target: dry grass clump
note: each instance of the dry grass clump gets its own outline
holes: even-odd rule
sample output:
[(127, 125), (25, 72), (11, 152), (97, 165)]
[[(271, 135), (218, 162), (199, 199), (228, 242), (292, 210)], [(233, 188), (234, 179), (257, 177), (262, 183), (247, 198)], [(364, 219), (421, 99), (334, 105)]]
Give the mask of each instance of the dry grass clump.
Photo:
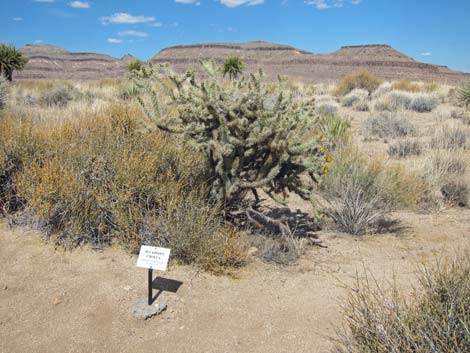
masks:
[(3, 109), (6, 104), (7, 99), (7, 95), (8, 85), (7, 80), (2, 76), (4, 75), (0, 75), (0, 109)]
[(456, 179), (454, 180), (450, 180), (444, 183), (441, 188), (441, 192), (447, 202), (451, 204), (455, 205), (459, 207), (468, 207), (470, 202), (470, 187), (468, 183), (464, 180), (460, 179)]
[(439, 148), (449, 150), (464, 148), (464, 149), (468, 147), (468, 142), (470, 134), (469, 129), (461, 125), (453, 124), (443, 124), (436, 126), (434, 134), (431, 140), (431, 146), (434, 148)]
[(415, 128), (411, 123), (407, 116), (402, 113), (394, 112), (381, 112), (375, 115), (372, 115), (366, 120), (362, 126), (362, 133), (367, 138), (373, 137), (388, 138), (394, 138), (407, 136), (412, 134), (415, 132)]
[(51, 107), (55, 106), (62, 107), (67, 105), (73, 98), (73, 92), (71, 88), (66, 86), (64, 87), (57, 87), (47, 91), (42, 92), (38, 99), (39, 104), (47, 107)]
[(469, 254), (463, 254), (449, 262), (439, 262), (436, 268), (425, 267), (418, 273), (419, 287), (414, 289), (412, 299), (401, 293), (395, 282), (386, 287), (380, 285), (368, 276), (364, 281), (357, 280), (356, 285), (350, 290), (347, 302), (343, 308), (346, 325), (339, 330), (334, 353), (361, 353), (365, 352), (388, 353), (396, 352), (407, 353), (421, 353), (436, 352), (457, 353), (470, 352), (470, 259)]
[(417, 175), (398, 165), (388, 165), (378, 159), (371, 160), (352, 146), (344, 146), (333, 153), (333, 160), (330, 166), (328, 174), (324, 176), (320, 184), (323, 195), (329, 204), (325, 213), (332, 218), (341, 230), (356, 235), (362, 234), (369, 228), (374, 226), (374, 222), (387, 214), (390, 210), (405, 207), (416, 207), (424, 200), (429, 190), (425, 182)]
[(422, 88), (421, 85), (405, 80), (400, 80), (402, 81), (394, 82), (391, 87), (395, 90), (405, 91), (414, 93), (419, 92), (420, 92)]
[(399, 159), (418, 155), (421, 153), (421, 145), (417, 140), (413, 139), (404, 139), (396, 142), (390, 145), (388, 149), (388, 155), (393, 158)]
[(366, 71), (362, 71), (350, 74), (344, 77), (339, 83), (336, 88), (335, 94), (339, 96), (343, 96), (349, 93), (355, 89), (362, 89), (367, 90), (370, 94), (378, 88), (382, 82), (382, 80), (372, 75)]
[(147, 129), (143, 120), (129, 106), (117, 105), (84, 119), (62, 121), (56, 128), (34, 123), (30, 120), (22, 121), (15, 117), (0, 120), (0, 148), (1, 194), (3, 204), (23, 205), (33, 211), (51, 238), (57, 243), (67, 247), (74, 247), (86, 243), (99, 247), (116, 242), (134, 252), (143, 244), (166, 246), (171, 247), (177, 260), (187, 263), (194, 263), (208, 270), (218, 271), (226, 266), (237, 266), (245, 261), (247, 243), (240, 234), (225, 224), (218, 207), (209, 203), (205, 183), (208, 178), (203, 158), (191, 148), (185, 144)]
[(383, 96), (387, 94), (393, 90), (391, 83), (387, 82), (383, 82), (371, 95), (371, 97), (375, 99)]

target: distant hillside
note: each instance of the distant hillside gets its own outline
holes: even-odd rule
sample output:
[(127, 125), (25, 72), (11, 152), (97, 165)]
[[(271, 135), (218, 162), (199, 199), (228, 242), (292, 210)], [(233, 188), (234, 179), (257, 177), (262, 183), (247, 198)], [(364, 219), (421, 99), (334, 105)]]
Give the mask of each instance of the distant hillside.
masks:
[(270, 78), (275, 77), (279, 74), (288, 76), (292, 79), (307, 82), (337, 81), (346, 74), (359, 69), (365, 69), (385, 79), (393, 80), (404, 79), (423, 81), (455, 82), (461, 80), (466, 74), (451, 70), (446, 67), (418, 62), (386, 45), (378, 44), (343, 47), (336, 52), (324, 54), (316, 54), (288, 46), (262, 42), (250, 42), (239, 44), (213, 43), (171, 47), (164, 49), (149, 60), (154, 63), (169, 62), (176, 70), (182, 71), (192, 66), (196, 66), (198, 60), (214, 59), (220, 62), (229, 54), (235, 54), (241, 57), (247, 66), (247, 71), (252, 72), (261, 67)]
[[(405, 79), (423, 81), (457, 82), (469, 74), (451, 70), (447, 67), (419, 62), (397, 51), (388, 45), (377, 44), (343, 47), (334, 53), (316, 54), (289, 46), (263, 42), (250, 42), (246, 43), (210, 43), (175, 46), (163, 49), (148, 61), (155, 63), (168, 63), (176, 70), (181, 72), (191, 68), (197, 68), (199, 60), (213, 59), (221, 63), (229, 54), (239, 55), (245, 63), (247, 72), (255, 72), (261, 67), (269, 78), (275, 78), (279, 74), (288, 76), (292, 79), (305, 82), (314, 82), (337, 81), (346, 74), (361, 69), (365, 69), (385, 79), (392, 80)], [(129, 54), (120, 59), (106, 55), (90, 53), (72, 53), (58, 47), (47, 45), (27, 45), (21, 50), (30, 60), (25, 69), (17, 73), (16, 78), (80, 79), (120, 78), (124, 76), (126, 64), (135, 58)]]
[(122, 78), (125, 73), (125, 65), (134, 57), (130, 56), (126, 56), (121, 60), (107, 55), (91, 53), (71, 53), (59, 47), (44, 44), (38, 45), (28, 45), (20, 50), (29, 60), (24, 70), (20, 71), (15, 74), (15, 78), (34, 79), (83, 79)]

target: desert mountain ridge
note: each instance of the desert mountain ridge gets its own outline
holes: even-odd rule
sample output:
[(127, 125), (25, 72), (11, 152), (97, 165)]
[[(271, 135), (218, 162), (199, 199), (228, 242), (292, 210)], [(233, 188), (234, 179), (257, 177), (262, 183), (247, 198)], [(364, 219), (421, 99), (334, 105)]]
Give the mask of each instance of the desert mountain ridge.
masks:
[[(424, 63), (417, 61), (385, 44), (373, 44), (350, 46), (345, 46), (332, 53), (317, 54), (290, 46), (260, 41), (241, 43), (207, 43), (171, 46), (163, 49), (148, 60), (152, 63), (168, 63), (177, 71), (182, 72), (188, 69), (197, 67), (200, 60), (215, 60), (221, 63), (229, 54), (240, 56), (246, 66), (246, 72), (253, 72), (262, 67), (268, 78), (275, 78), (278, 74), (287, 76), (293, 80), (316, 83), (336, 81), (348, 73), (362, 69), (366, 70), (385, 79), (392, 80), (406, 79), (420, 81), (433, 81), (453, 83), (470, 76), (470, 74), (452, 70), (445, 66)], [(75, 53), (56, 46), (45, 44), (28, 44), (19, 50), (30, 60), (23, 71), (16, 72), (15, 79), (63, 79), (82, 80), (124, 77), (127, 64), (134, 58), (130, 53), (118, 59), (105, 54), (89, 53)]]

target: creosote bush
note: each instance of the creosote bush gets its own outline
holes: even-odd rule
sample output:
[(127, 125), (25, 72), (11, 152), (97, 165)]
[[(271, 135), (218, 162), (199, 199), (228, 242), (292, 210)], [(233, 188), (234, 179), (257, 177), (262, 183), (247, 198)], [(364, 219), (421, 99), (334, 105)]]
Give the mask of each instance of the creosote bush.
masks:
[(172, 247), (176, 259), (185, 263), (193, 263), (205, 269), (218, 272), (226, 266), (237, 266), (245, 261), (247, 243), (241, 234), (227, 225), (220, 213), (221, 206), (209, 202), (206, 182), (208, 177), (205, 161), (201, 154), (183, 142), (148, 129), (146, 121), (137, 107), (117, 105), (84, 119), (65, 121), (56, 127), (44, 126), (12, 117), (0, 119), (0, 194), (3, 205), (13, 212), (13, 205), (31, 210), (52, 241), (69, 248), (84, 244), (100, 247), (117, 242), (134, 253), (143, 244)]
[(394, 138), (407, 136), (414, 133), (415, 129), (407, 117), (402, 113), (382, 112), (378, 114), (370, 116), (364, 123), (362, 127), (362, 133), (367, 138), (373, 136), (383, 138)]
[(343, 308), (343, 315), (345, 319), (345, 326), (339, 329), (334, 353), (361, 353), (365, 352), (386, 353), (421, 353), (436, 352), (457, 353), (470, 351), (470, 282), (470, 254), (463, 254), (451, 261), (438, 262), (436, 268), (424, 267), (418, 274), (420, 286), (414, 289), (411, 299), (399, 291), (395, 283), (386, 286), (380, 285), (367, 275), (365, 280), (358, 280), (355, 286), (351, 289), (346, 303)]
[(73, 93), (71, 88), (65, 86), (63, 87), (56, 87), (51, 90), (45, 91), (39, 96), (38, 100), (39, 104), (47, 107), (51, 107), (55, 106), (62, 107), (66, 106), (73, 98)]
[(336, 95), (343, 96), (349, 93), (355, 89), (362, 89), (367, 90), (370, 94), (378, 88), (382, 82), (382, 80), (372, 75), (366, 71), (361, 71), (359, 72), (350, 74), (344, 77), (339, 83), (336, 89)]

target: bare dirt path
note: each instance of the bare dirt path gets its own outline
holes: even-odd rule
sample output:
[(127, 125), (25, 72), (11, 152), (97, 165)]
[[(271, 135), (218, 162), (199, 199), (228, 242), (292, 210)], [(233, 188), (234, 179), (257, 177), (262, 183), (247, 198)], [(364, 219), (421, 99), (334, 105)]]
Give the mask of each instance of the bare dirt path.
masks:
[(451, 210), (438, 214), (410, 214), (404, 213), (397, 215), (407, 227), (402, 235), (380, 235), (359, 240), (330, 233), (319, 234), (327, 249), (313, 248), (294, 266), (280, 267), (254, 262), (237, 273), (237, 278), (219, 277), (197, 272), (194, 268), (172, 265), (165, 277), (180, 280), (183, 284), (176, 294), (165, 293), (158, 299), (168, 301), (168, 309), (160, 316), (147, 321), (137, 321), (132, 317), (131, 308), (136, 299), (146, 296), (146, 271), (135, 267), (136, 257), (114, 248), (99, 252), (88, 249), (65, 252), (43, 242), (36, 232), (19, 228), (11, 229), (0, 223), (0, 352), (10, 353), (19, 352), (241, 352), (303, 353), (327, 352), (332, 345), (326, 337), (334, 333), (333, 325), (341, 320), (339, 308), (345, 294), (342, 284), (352, 284), (357, 270), (362, 271), (363, 266), (372, 272), (379, 281), (392, 279), (395, 273), (399, 284), (407, 289), (412, 282), (417, 263), (431, 261), (439, 254), (451, 254), (459, 249), (470, 248), (470, 210)]

